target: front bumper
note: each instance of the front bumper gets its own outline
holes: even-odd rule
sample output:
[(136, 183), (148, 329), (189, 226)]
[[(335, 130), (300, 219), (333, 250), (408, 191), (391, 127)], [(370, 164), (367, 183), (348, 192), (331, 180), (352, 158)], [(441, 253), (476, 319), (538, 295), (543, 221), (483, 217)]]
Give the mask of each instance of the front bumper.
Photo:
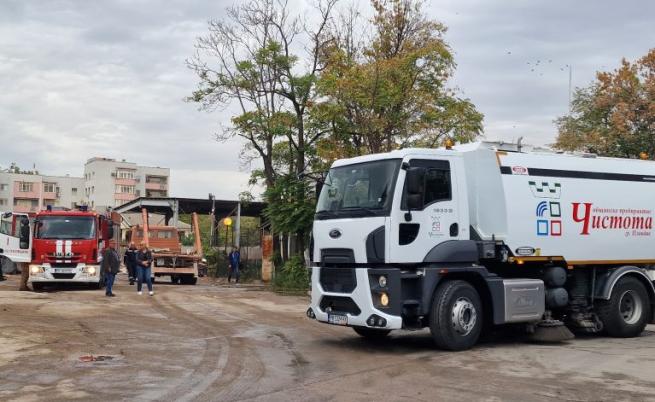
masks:
[[(100, 283), (100, 265), (95, 265), (79, 263), (74, 267), (53, 267), (47, 262), (42, 264), (30, 264), (28, 268), (30, 273), (29, 278), (29, 283)], [(33, 272), (38, 268), (38, 272)]]
[[(360, 312), (348, 312), (333, 310), (332, 313), (345, 314), (348, 318), (348, 322), (347, 326), (355, 326), (368, 327), (380, 329), (401, 329), (403, 326), (403, 321), (401, 315), (393, 315), (383, 309), (376, 308), (373, 301), (373, 296), (369, 279), (369, 268), (354, 268), (356, 281), (356, 285), (352, 292), (330, 292), (325, 290), (321, 284), (320, 275), (321, 267), (312, 267), (312, 282), (311, 302), (310, 307), (315, 315), (315, 319), (320, 322), (328, 323), (328, 314), (321, 306), (321, 302), (324, 298), (328, 298), (332, 297), (342, 299), (350, 298)], [(367, 319), (373, 315), (386, 319), (386, 325), (382, 327), (368, 325)]]

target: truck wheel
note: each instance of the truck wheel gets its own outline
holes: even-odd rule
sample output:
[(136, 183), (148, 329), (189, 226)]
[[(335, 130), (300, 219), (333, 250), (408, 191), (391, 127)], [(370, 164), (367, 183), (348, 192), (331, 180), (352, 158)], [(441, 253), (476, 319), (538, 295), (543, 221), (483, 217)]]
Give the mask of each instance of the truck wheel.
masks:
[(180, 282), (180, 278), (175, 276), (171, 275), (170, 279), (172, 284), (178, 284)]
[(437, 346), (442, 349), (457, 351), (468, 349), (475, 345), (481, 333), (483, 317), (480, 298), (475, 288), (467, 282), (460, 280), (453, 280), (440, 284), (437, 288), (433, 297), (430, 318), (430, 328), (432, 336)]
[(356, 326), (352, 328), (357, 334), (369, 340), (381, 340), (387, 337), (387, 336), (392, 330), (376, 329), (365, 327)]
[(43, 284), (41, 283), (31, 283), (33, 291), (37, 292), (41, 292), (43, 289)]
[(188, 282), (189, 285), (196, 285), (197, 283), (198, 278), (196, 277), (192, 277), (194, 278), (190, 278)]
[(632, 277), (624, 277), (615, 285), (609, 300), (598, 303), (597, 311), (598, 315), (603, 323), (606, 331), (610, 336), (627, 338), (639, 336), (647, 324), (648, 319), (651, 315), (651, 307), (647, 291), (643, 284), (636, 278)]

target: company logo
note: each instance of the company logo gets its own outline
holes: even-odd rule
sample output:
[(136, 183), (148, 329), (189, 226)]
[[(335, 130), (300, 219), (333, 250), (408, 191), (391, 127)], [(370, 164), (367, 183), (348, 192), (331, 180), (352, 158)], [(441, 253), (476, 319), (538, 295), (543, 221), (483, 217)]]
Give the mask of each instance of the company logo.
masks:
[(561, 184), (556, 182), (552, 183), (548, 182), (541, 182), (529, 181), (529, 185), (531, 190), (534, 197), (538, 198), (542, 198), (559, 199), (561, 196)]
[(340, 230), (338, 229), (333, 229), (329, 232), (329, 236), (334, 239), (341, 237), (342, 234)]
[(562, 236), (561, 206), (559, 202), (553, 201), (542, 201), (537, 204), (536, 210), (537, 224), (537, 236)]
[(512, 174), (517, 175), (528, 175), (528, 169), (522, 166), (515, 166), (510, 170), (512, 170)]
[(581, 235), (590, 235), (593, 231), (622, 230), (625, 232), (625, 236), (651, 236), (651, 232), (653, 225), (652, 210), (648, 209), (616, 208), (606, 208), (594, 207), (592, 203), (572, 203), (572, 217), (574, 222), (582, 224), (580, 232)]

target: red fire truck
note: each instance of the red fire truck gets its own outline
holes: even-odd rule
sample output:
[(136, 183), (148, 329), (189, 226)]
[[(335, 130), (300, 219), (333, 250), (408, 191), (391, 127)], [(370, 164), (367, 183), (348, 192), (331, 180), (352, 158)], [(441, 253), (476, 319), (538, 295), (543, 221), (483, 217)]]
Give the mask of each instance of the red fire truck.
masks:
[(32, 242), (32, 256), (29, 268), (30, 275), (29, 280), (35, 292), (41, 290), (45, 284), (60, 283), (81, 283), (100, 288), (104, 285), (104, 277), (100, 271), (99, 267), (105, 247), (114, 242), (115, 224), (110, 216), (88, 211), (83, 207), (78, 210), (53, 210), (50, 206), (47, 210), (37, 213), (34, 219)]

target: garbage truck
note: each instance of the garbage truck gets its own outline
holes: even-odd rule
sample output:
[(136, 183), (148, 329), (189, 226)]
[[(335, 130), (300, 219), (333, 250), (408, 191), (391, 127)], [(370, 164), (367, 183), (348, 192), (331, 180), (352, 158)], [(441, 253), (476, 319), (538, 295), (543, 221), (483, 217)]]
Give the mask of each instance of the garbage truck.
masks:
[(311, 303), (305, 314), (318, 322), (352, 327), (357, 334), (370, 339), (386, 337), (392, 330), (429, 328), (437, 347), (448, 350), (462, 350), (474, 347), (482, 332), (501, 325), (524, 329), (536, 340), (555, 341), (570, 339), (576, 333), (603, 333), (616, 337), (636, 337), (654, 320), (655, 240), (653, 225), (655, 206), (655, 161), (599, 157), (593, 154), (564, 153), (513, 144), (482, 142), (437, 149), (407, 149), (334, 161), (320, 191), (313, 226), (311, 252)]

